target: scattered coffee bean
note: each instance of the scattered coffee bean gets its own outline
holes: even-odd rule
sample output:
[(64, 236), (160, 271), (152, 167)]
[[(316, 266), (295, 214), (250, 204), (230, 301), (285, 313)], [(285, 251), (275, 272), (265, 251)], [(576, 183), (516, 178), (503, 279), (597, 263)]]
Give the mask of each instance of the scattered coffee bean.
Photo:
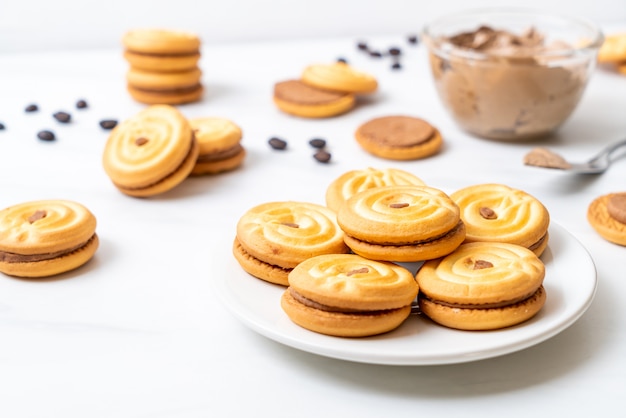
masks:
[(370, 56), (375, 58), (379, 58), (383, 56), (381, 52), (377, 51), (370, 51), (369, 54)]
[(274, 149), (279, 150), (284, 150), (287, 146), (287, 142), (284, 140), (277, 137), (271, 137), (268, 142), (270, 146)]
[(419, 40), (418, 36), (413, 34), (410, 34), (407, 39), (410, 44), (418, 44)]
[(314, 154), (314, 157), (318, 162), (323, 163), (327, 163), (329, 162), (331, 158), (331, 154), (326, 151), (322, 150), (318, 151)]
[(76, 102), (76, 108), (79, 109), (83, 109), (88, 107), (88, 105), (86, 101), (81, 99)]
[(99, 123), (102, 128), (105, 129), (109, 130), (115, 128), (117, 125), (117, 120), (109, 119), (104, 119), (106, 120), (101, 120)]
[(402, 68), (401, 63), (396, 61), (396, 62), (393, 63), (391, 67), (392, 69), (397, 70)]
[(368, 46), (367, 43), (363, 42), (358, 42), (357, 44), (357, 48), (364, 51), (368, 50)]
[(401, 49), (396, 47), (391, 47), (388, 49), (388, 53), (392, 56), (397, 56), (401, 55)]
[(5, 128), (6, 128), (4, 124), (0, 122), (0, 130), (5, 130)]
[(324, 139), (320, 138), (314, 138), (310, 140), (309, 143), (313, 148), (317, 148), (320, 149), (325, 147), (326, 146), (326, 142)]
[(61, 111), (54, 113), (53, 116), (56, 120), (62, 123), (69, 123), (71, 119), (71, 115), (69, 113)]
[(33, 112), (38, 111), (38, 105), (34, 104), (30, 104), (25, 108), (25, 112)]
[(339, 57), (338, 59), (337, 57), (337, 62), (347, 64), (347, 60), (345, 58), (341, 57)]
[(37, 137), (42, 140), (47, 141), (52, 141), (56, 139), (54, 133), (51, 131), (47, 130), (43, 130), (39, 132), (38, 131)]

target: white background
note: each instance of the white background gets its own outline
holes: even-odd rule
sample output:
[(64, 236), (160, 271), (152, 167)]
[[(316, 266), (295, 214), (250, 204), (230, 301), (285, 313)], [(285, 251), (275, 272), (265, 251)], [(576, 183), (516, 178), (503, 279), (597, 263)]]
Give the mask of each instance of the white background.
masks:
[(383, 35), (418, 32), (425, 22), (447, 12), (470, 7), (498, 6), (524, 6), (582, 16), (602, 24), (609, 24), (626, 19), (626, 0), (620, 0), (516, 0), (491, 1), (439, 0), (429, 1), (407, 0), (324, 0), (308, 1), (286, 0), (223, 0), (219, 1), (169, 0), (110, 0), (102, 3), (85, 0), (31, 0), (17, 1), (1, 0), (0, 5), (0, 52), (26, 50), (44, 50), (64, 48), (97, 48), (118, 46), (122, 34), (130, 28), (152, 26), (186, 29), (198, 33), (205, 44), (228, 41), (267, 40), (340, 36)]

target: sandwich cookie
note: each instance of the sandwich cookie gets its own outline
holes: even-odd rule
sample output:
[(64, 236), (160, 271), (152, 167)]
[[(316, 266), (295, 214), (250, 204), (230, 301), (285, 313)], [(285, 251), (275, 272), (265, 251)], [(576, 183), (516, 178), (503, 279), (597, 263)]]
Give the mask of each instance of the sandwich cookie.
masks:
[(96, 220), (93, 214), (84, 206), (76, 202), (64, 200), (43, 200), (23, 203), (9, 207), (0, 211), (0, 271), (8, 275), (22, 277), (47, 277), (75, 269), (90, 261), (100, 244), (96, 232)]
[(191, 173), (198, 156), (198, 146), (188, 121), (176, 108), (168, 105), (152, 105), (118, 125), (112, 130), (104, 149), (103, 164), (105, 171), (115, 185), (122, 193), (136, 197), (146, 197), (166, 192), (178, 185)]
[(239, 126), (230, 120), (224, 118), (214, 117), (199, 118), (190, 119), (189, 122), (199, 147), (199, 154), (191, 175), (215, 174), (235, 169), (241, 165), (244, 159), (246, 154), (245, 150), (240, 143), (242, 136), (242, 131)]
[(349, 198), (359, 192), (372, 188), (393, 185), (425, 185), (425, 183), (418, 177), (406, 171), (392, 168), (383, 169), (368, 168), (364, 169), (348, 171), (331, 182), (326, 191), (326, 205), (333, 210), (337, 212), (342, 204)]
[(464, 330), (489, 330), (507, 327), (521, 323), (535, 316), (545, 304), (546, 293), (542, 285), (545, 274), (545, 266), (533, 252), (524, 247), (513, 244), (493, 242), (476, 242), (462, 245), (452, 253), (442, 258), (425, 262), (417, 273), (416, 277), (420, 290), (418, 301), (421, 312), (437, 323), (452, 328)]
[(323, 206), (306, 202), (284, 201), (286, 202), (268, 202), (249, 209), (238, 221), (236, 236), (233, 246), (233, 254), (243, 269), (251, 275), (266, 281), (287, 286), (289, 272), (301, 262), (316, 255), (349, 253), (349, 249), (343, 241), (343, 232), (337, 223), (335, 212)]
[(203, 87), (201, 83), (202, 72), (198, 69), (176, 72), (151, 72), (134, 68), (130, 68), (127, 73), (127, 88), (131, 96), (136, 100), (145, 104), (183, 104), (199, 100), (203, 93)]
[(431, 156), (438, 152), (442, 146), (443, 140), (439, 131), (429, 123), (422, 119), (408, 116), (386, 116), (373, 119), (359, 126), (355, 133), (355, 139), (361, 147), (372, 155), (391, 160), (412, 160), (424, 158)]
[(315, 64), (307, 66), (303, 71), (301, 77), (302, 82), (308, 85), (319, 89), (356, 94), (367, 94), (375, 92), (378, 87), (377, 79), (373, 76), (364, 72), (355, 69), (342, 61), (329, 64)]
[(340, 115), (352, 109), (355, 104), (355, 98), (353, 94), (345, 92), (338, 92), (323, 90), (308, 85), (298, 80), (287, 80), (275, 83), (273, 94), (273, 100), (278, 109), (288, 114), (305, 118), (325, 118)]
[(465, 239), (465, 227), (459, 216), (459, 208), (444, 192), (427, 186), (397, 185), (369, 189), (356, 194), (348, 199), (340, 208), (337, 215), (337, 222), (345, 233), (344, 240), (353, 252), (369, 259), (402, 262), (413, 262), (437, 258), (452, 253)]
[(502, 242), (516, 244), (530, 249), (539, 256), (543, 253), (548, 244), (549, 235), (548, 230), (550, 219), (548, 211), (539, 200), (523, 191), (499, 184), (480, 184), (467, 187), (454, 192), (450, 196), (459, 207), (461, 212), (461, 217), (466, 227), (466, 242), (486, 241), (491, 242)]
[(626, 246), (626, 191), (619, 193), (612, 193), (598, 197), (592, 201), (588, 208), (587, 215), (588, 221), (597, 233), (606, 240), (619, 245)]
[(281, 307), (293, 322), (302, 327), (315, 332), (333, 336), (346, 337), (364, 337), (388, 332), (396, 328), (406, 320), (411, 311), (411, 305), (418, 293), (418, 286), (412, 274), (403, 267), (391, 263), (369, 260), (354, 254), (329, 254), (310, 258), (297, 265), (289, 275), (289, 286), (282, 295)]

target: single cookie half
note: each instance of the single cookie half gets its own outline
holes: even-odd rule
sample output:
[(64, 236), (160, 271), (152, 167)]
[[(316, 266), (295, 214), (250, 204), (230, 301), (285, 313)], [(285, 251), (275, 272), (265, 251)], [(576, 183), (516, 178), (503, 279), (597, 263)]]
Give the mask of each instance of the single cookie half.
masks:
[(597, 233), (605, 239), (619, 245), (626, 246), (626, 192), (612, 193), (598, 197), (592, 201), (588, 208), (587, 215), (588, 221)]
[(179, 184), (188, 176), (195, 165), (198, 154), (198, 146), (188, 121), (176, 108), (168, 105), (153, 105), (143, 110), (134, 116), (117, 125), (112, 131), (105, 146), (103, 157), (103, 165), (106, 172), (116, 187), (122, 192), (130, 196), (141, 197), (151, 196), (166, 192)]
[(423, 119), (407, 116), (386, 116), (373, 119), (359, 126), (355, 133), (355, 138), (358, 144), (369, 153), (382, 158), (394, 160), (413, 160), (428, 157), (438, 152), (443, 144), (443, 140), (438, 130)]
[(442, 258), (425, 262), (415, 276), (420, 289), (418, 300), (421, 312), (434, 321), (447, 327), (465, 330), (486, 330), (502, 328), (518, 324), (527, 320), (536, 315), (545, 303), (546, 294), (542, 285), (545, 274), (545, 266), (533, 252), (524, 247), (513, 244), (494, 242), (476, 242), (461, 245), (452, 253)]
[(160, 55), (139, 53), (128, 50), (124, 52), (124, 57), (131, 67), (140, 70), (154, 72), (181, 72), (191, 70), (197, 68), (201, 56), (199, 52), (181, 55)]
[(256, 277), (277, 284), (287, 285), (287, 273), (302, 261), (317, 255), (346, 253), (350, 251), (343, 241), (344, 234), (337, 223), (335, 212), (323, 206), (306, 202), (285, 201), (264, 203), (250, 209), (240, 218), (237, 224), (236, 239), (233, 248), (234, 255), (244, 270)]
[(128, 31), (122, 36), (122, 43), (125, 49), (136, 53), (156, 55), (185, 55), (198, 53), (200, 48), (200, 39), (196, 34), (184, 31), (158, 28), (142, 28)]
[(512, 188), (506, 185), (489, 183), (474, 185), (455, 191), (450, 196), (459, 207), (462, 219), (466, 227), (466, 242), (484, 241), (513, 243), (530, 249), (540, 256), (547, 246), (549, 237), (548, 230), (550, 219), (549, 212), (539, 200), (524, 191)]
[(93, 214), (84, 206), (76, 202), (64, 200), (43, 200), (23, 203), (9, 207), (0, 211), (0, 271), (8, 275), (23, 277), (44, 277), (58, 274), (78, 268), (91, 259), (99, 246), (99, 241), (95, 231), (96, 227), (96, 220)]
[(288, 114), (306, 118), (325, 118), (340, 115), (352, 109), (355, 104), (355, 96), (349, 93), (327, 91), (312, 87), (298, 80), (287, 80), (275, 83), (273, 94), (273, 100), (278, 109)]
[(418, 177), (406, 171), (392, 168), (382, 169), (369, 168), (365, 169), (348, 171), (331, 182), (328, 187), (326, 193), (326, 205), (336, 212), (347, 199), (359, 192), (372, 188), (393, 185), (425, 185), (425, 183)]
[(465, 239), (465, 228), (459, 216), (459, 207), (442, 191), (428, 186), (400, 185), (372, 188), (358, 193), (349, 198), (341, 207), (337, 215), (337, 221), (345, 233), (344, 240), (353, 252), (369, 259), (402, 262), (416, 262), (441, 257), (455, 250)]
[(195, 165), (192, 171), (191, 175), (214, 174), (235, 169), (241, 165), (245, 157), (246, 153), (243, 147), (240, 143), (243, 134), (241, 128), (231, 120), (219, 117), (204, 117), (191, 119), (190, 118), (189, 122), (199, 147), (199, 154)]
[(361, 337), (379, 334), (395, 329), (409, 316), (412, 304), (418, 293), (418, 286), (411, 272), (400, 266), (391, 263), (369, 260), (354, 254), (331, 254), (312, 257), (297, 265), (289, 275), (289, 286), (281, 298), (281, 306), (293, 322), (302, 327), (318, 333), (343, 337)]
[(306, 67), (301, 76), (301, 80), (306, 84), (320, 89), (347, 93), (360, 94), (372, 93), (377, 90), (378, 83), (375, 77), (367, 73), (357, 70), (344, 62), (337, 62), (329, 64), (314, 64)]
[(605, 39), (598, 52), (598, 62), (603, 63), (615, 63), (617, 64), (626, 61), (626, 32), (624, 33), (618, 33), (605, 36)]

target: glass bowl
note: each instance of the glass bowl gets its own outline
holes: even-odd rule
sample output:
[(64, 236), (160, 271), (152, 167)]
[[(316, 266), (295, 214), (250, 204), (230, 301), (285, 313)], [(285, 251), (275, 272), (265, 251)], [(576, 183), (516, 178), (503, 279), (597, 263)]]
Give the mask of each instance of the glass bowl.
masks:
[(428, 48), (430, 64), (438, 95), (451, 116), (462, 129), (477, 136), (500, 140), (520, 140), (542, 137), (554, 131), (569, 117), (578, 104), (595, 66), (597, 53), (604, 37), (596, 25), (585, 20), (552, 13), (523, 9), (478, 9), (444, 16), (426, 25), (423, 32), (423, 39)]

